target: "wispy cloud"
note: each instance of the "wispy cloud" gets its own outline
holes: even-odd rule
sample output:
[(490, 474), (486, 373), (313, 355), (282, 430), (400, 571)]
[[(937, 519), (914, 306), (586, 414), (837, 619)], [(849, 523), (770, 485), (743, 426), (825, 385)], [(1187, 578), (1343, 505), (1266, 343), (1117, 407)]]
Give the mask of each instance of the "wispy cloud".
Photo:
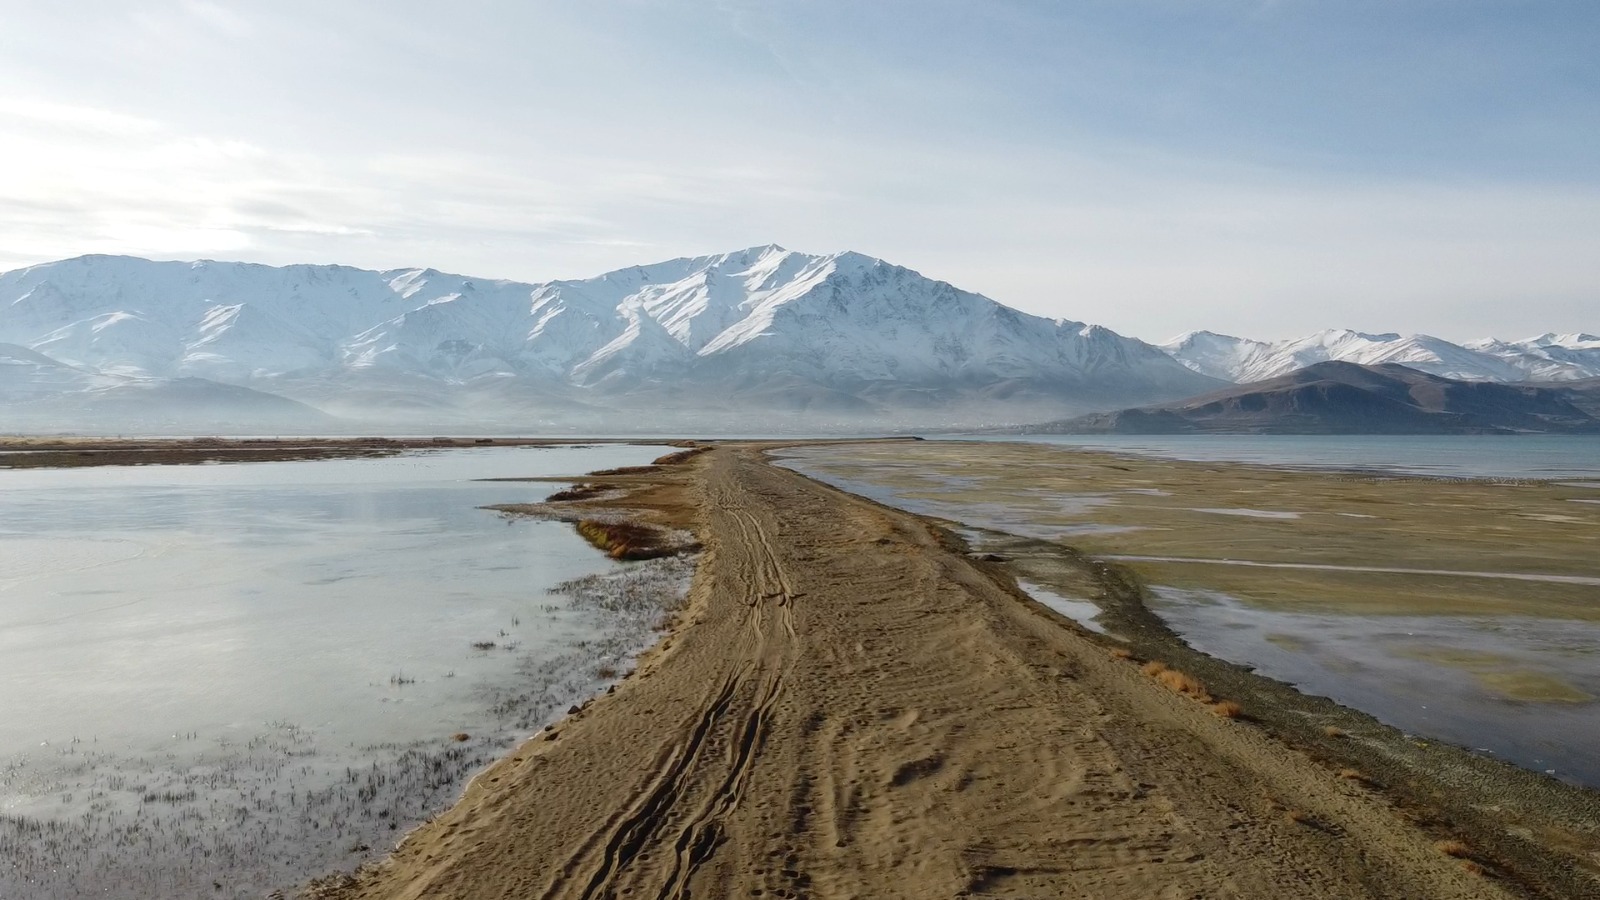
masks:
[(0, 267), (91, 251), (393, 266), (425, 264), (492, 277), (576, 277), (659, 257), (775, 242), (806, 250), (862, 249), (1042, 314), (1088, 319), (1151, 339), (1199, 326), (1272, 336), (1332, 325), (1477, 333), (1592, 329), (1600, 239), (1600, 174), (1591, 139), (1600, 122), (1600, 80), (1573, 23), (1600, 23), (1600, 8), (1562, 0), (1514, 15), (1479, 4), (1441, 21), (1408, 4), (1145, 0), (1108, 4), (910, 2), (777, 4), (763, 0), (471, 3), (443, 15), (421, 0), (233, 4), (196, 0), (137, 5), (89, 0), (96, 15), (25, 6), (0, 30), (0, 207)]

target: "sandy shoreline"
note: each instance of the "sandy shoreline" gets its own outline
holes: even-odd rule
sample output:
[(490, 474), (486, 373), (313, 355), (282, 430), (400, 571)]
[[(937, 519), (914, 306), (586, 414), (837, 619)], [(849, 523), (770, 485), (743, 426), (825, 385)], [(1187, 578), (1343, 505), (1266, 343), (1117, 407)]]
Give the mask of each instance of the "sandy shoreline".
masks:
[[(1017, 538), (1016, 564), (972, 559), (950, 534), (917, 517), (842, 493), (765, 463), (754, 449), (731, 444), (668, 470), (607, 480), (634, 491), (616, 504), (695, 533), (706, 550), (680, 622), (623, 683), (479, 775), (457, 806), (410, 835), (384, 864), (314, 886), (312, 895), (337, 898), (694, 896), (1262, 896), (1397, 897), (1585, 896), (1600, 891), (1600, 814), (1595, 795), (1439, 746), (1402, 756), (1367, 736), (1385, 727), (1358, 720), (1363, 740), (1333, 736), (1335, 721), (1365, 718), (1313, 697), (1299, 705), (1249, 673), (1186, 650), (1146, 609), (1143, 633), (1122, 651), (1020, 596), (1014, 575), (1079, 578), (1127, 601), (1122, 616), (1138, 625), (1138, 587), (1113, 566)], [(1156, 660), (1203, 680), (1206, 703), (1166, 687), (1141, 666)]]

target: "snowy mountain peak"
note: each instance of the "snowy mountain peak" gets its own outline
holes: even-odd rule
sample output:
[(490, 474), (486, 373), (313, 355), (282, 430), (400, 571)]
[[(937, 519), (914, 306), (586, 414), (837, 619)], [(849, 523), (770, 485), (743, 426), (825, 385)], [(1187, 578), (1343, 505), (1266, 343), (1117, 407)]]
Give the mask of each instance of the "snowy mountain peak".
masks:
[(514, 407), (608, 410), (643, 402), (644, 408), (715, 409), (848, 409), (854, 414), (896, 415), (909, 400), (925, 422), (958, 422), (949, 411), (967, 403), (976, 422), (1053, 417), (1066, 410), (1179, 397), (1217, 386), (1150, 346), (1095, 325), (1035, 317), (853, 250), (816, 256), (771, 244), (627, 267), (592, 278), (529, 283), (471, 278), (422, 267), (373, 272), (338, 266), (271, 266), (211, 261), (168, 263), (121, 257), (87, 257), (0, 274), (0, 340), (86, 370), (142, 379), (204, 378), (292, 396), (347, 415), (373, 404), (438, 411), (479, 397), (496, 416)]
[(1573, 349), (1588, 348), (1600, 346), (1600, 337), (1585, 333), (1576, 333), (1560, 334), (1548, 332), (1539, 336), (1519, 343), (1543, 347), (1559, 347)]
[(1568, 380), (1600, 376), (1600, 342), (1588, 343), (1583, 334), (1548, 334), (1517, 343), (1488, 339), (1461, 345), (1425, 334), (1366, 333), (1343, 329), (1330, 329), (1297, 339), (1267, 343), (1206, 332), (1189, 332), (1161, 346), (1186, 367), (1210, 376), (1240, 383), (1266, 380), (1324, 361), (1343, 361), (1369, 365), (1395, 363), (1437, 375), (1459, 379), (1510, 382), (1526, 380)]

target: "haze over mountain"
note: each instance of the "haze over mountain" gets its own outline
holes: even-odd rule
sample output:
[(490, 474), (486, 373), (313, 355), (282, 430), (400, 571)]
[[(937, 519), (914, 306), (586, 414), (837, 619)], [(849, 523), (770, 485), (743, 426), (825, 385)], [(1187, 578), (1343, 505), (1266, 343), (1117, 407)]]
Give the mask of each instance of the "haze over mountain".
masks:
[[(531, 284), (470, 278), (423, 268), (376, 272), (338, 266), (270, 266), (222, 262), (155, 262), (130, 257), (86, 256), (0, 274), (0, 341), (14, 345), (11, 382), (28, 386), (9, 406), (30, 425), (45, 423), (52, 393), (68, 398), (56, 427), (162, 427), (164, 413), (146, 404), (119, 417), (115, 392), (191, 379), (183, 393), (262, 407), (261, 394), (287, 398), (347, 419), (351, 427), (546, 429), (926, 427), (1018, 421), (1184, 396), (1218, 385), (1150, 345), (1083, 322), (1038, 318), (875, 258), (849, 252), (818, 256), (767, 246), (618, 270), (595, 278)], [(219, 423), (249, 427), (250, 409)], [(328, 427), (311, 416), (306, 427)]]
[(1566, 433), (1600, 434), (1600, 384), (1597, 380), (1512, 384), (1444, 378), (1394, 363), (1368, 365), (1328, 360), (1278, 377), (1217, 391), (1172, 404), (1093, 414), (1026, 429), (1036, 433), (1078, 433), (1163, 434), (1196, 433), (1362, 434)]
[(1600, 376), (1600, 337), (1588, 334), (1546, 334), (1520, 341), (1504, 341), (1490, 338), (1457, 344), (1429, 335), (1369, 334), (1334, 328), (1295, 340), (1264, 342), (1205, 331), (1189, 332), (1159, 346), (1192, 370), (1226, 381), (1247, 383), (1279, 376), (1319, 362), (1336, 360), (1365, 364), (1394, 363), (1449, 378), (1506, 382), (1575, 380)]

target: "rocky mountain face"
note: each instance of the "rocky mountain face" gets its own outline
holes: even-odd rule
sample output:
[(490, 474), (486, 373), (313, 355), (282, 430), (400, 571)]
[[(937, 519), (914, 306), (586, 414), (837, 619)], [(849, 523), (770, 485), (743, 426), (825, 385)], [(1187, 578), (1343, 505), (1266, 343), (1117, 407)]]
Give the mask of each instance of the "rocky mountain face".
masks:
[(1327, 330), (1304, 338), (1270, 343), (1204, 331), (1190, 332), (1159, 346), (1193, 371), (1226, 381), (1248, 383), (1279, 376), (1317, 363), (1336, 360), (1368, 365), (1394, 363), (1448, 378), (1502, 382), (1535, 381), (1569, 381), (1600, 376), (1600, 337), (1587, 334), (1547, 334), (1519, 341), (1486, 339), (1458, 345), (1429, 335), (1369, 334), (1346, 330)]
[(1184, 433), (1391, 434), (1548, 433), (1600, 434), (1600, 390), (1594, 381), (1507, 384), (1444, 378), (1397, 364), (1364, 365), (1330, 360), (1288, 374), (1199, 396), (1178, 403), (1089, 415), (1028, 429), (1040, 433), (1180, 434)]
[[(313, 406), (359, 427), (553, 429), (668, 429), (883, 428), (994, 424), (1179, 397), (1218, 385), (1152, 346), (1085, 323), (1031, 316), (887, 262), (850, 252), (819, 257), (768, 246), (619, 270), (595, 278), (534, 284), (478, 279), (421, 269), (375, 272), (339, 266), (270, 266), (206, 261), (183, 263), (100, 256), (83, 257), (0, 274), (0, 343), (0, 407), (40, 412), (54, 394), (69, 397), (62, 409), (96, 408), (101, 418), (79, 427), (110, 427), (119, 390), (157, 391), (224, 409), (241, 403), (238, 425), (246, 428), (263, 395), (290, 399), (297, 406), (272, 405), (282, 414)], [(160, 413), (144, 403), (132, 423), (160, 427)]]

